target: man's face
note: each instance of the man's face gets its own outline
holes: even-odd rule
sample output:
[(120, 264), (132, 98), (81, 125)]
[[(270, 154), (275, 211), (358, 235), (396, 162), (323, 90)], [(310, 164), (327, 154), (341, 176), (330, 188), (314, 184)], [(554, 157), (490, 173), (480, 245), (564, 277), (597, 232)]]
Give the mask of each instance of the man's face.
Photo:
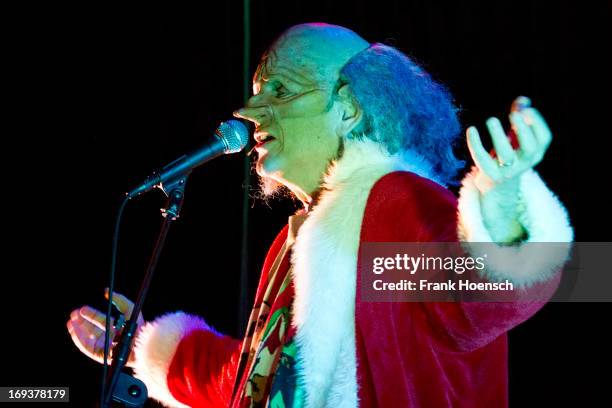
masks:
[(258, 154), (256, 169), (260, 176), (274, 179), (290, 188), (295, 193), (297, 188), (310, 196), (318, 187), (322, 177), (331, 161), (336, 158), (340, 144), (340, 138), (335, 130), (340, 117), (333, 101), (335, 79), (321, 77), (318, 64), (326, 64), (325, 59), (313, 60), (299, 53), (300, 47), (285, 47), (271, 49), (261, 63), (254, 78), (253, 88), (254, 94), (239, 115), (255, 123), (256, 150)]

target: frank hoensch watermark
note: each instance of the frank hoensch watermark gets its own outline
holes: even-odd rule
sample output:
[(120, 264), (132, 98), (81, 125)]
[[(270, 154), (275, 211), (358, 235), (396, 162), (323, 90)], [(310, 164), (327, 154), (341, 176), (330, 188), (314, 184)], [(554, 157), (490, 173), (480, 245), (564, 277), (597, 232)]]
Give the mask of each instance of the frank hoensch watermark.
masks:
[(569, 257), (569, 245), (564, 243), (533, 246), (502, 246), (492, 243), (456, 243), (363, 243), (360, 249), (360, 275), (358, 291), (362, 301), (389, 302), (447, 302), (460, 301), (464, 302), (533, 301), (548, 301), (557, 290), (565, 263)]
[(504, 282), (472, 282), (466, 279), (457, 282), (449, 280), (446, 282), (432, 282), (422, 279), (417, 282), (403, 279), (398, 282), (386, 282), (382, 280), (375, 280), (373, 283), (373, 289), (378, 291), (383, 290), (405, 290), (414, 291), (418, 290), (425, 291), (452, 291), (461, 290), (492, 291), (490, 290), (510, 291), (514, 290), (514, 284), (508, 280)]

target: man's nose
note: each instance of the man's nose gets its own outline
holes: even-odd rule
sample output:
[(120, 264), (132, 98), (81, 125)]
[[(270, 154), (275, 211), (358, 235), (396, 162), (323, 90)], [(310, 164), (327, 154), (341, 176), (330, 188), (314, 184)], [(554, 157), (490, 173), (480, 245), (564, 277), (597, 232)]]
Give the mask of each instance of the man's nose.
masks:
[(257, 127), (262, 126), (268, 123), (270, 119), (269, 107), (267, 106), (248, 107), (244, 107), (232, 113), (234, 116), (240, 118), (250, 121), (256, 124)]

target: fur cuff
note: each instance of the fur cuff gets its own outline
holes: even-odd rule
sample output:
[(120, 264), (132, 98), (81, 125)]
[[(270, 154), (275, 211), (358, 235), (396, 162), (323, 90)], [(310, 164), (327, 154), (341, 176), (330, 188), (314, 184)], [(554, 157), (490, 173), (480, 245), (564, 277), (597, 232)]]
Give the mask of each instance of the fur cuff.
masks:
[(180, 312), (164, 315), (143, 326), (135, 339), (135, 345), (133, 351), (135, 356), (134, 371), (134, 376), (143, 381), (147, 386), (149, 397), (156, 399), (166, 406), (172, 408), (188, 408), (188, 406), (177, 401), (173, 396), (167, 386), (167, 376), (169, 368), (177, 348), (181, 340), (194, 330), (212, 330), (202, 319)]
[[(509, 280), (520, 287), (527, 287), (547, 280), (561, 268), (568, 258), (570, 244), (562, 244), (573, 242), (573, 230), (570, 224), (567, 212), (556, 196), (550, 191), (535, 171), (530, 170), (521, 175), (519, 205), (522, 210), (519, 220), (528, 234), (528, 240), (513, 246), (486, 245), (487, 261), (486, 278), (493, 281)], [(458, 204), (458, 236), (461, 241), (471, 242), (493, 243), (492, 238), (484, 224), (480, 203), (480, 192), (476, 186), (477, 170), (476, 168), (463, 179)]]

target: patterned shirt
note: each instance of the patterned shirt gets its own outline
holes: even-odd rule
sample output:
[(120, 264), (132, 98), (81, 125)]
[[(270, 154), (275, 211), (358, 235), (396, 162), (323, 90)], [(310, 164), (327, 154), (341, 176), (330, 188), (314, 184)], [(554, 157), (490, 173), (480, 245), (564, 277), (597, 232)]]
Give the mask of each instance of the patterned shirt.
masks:
[(303, 406), (303, 394), (296, 378), (296, 362), (297, 346), (294, 340), (295, 329), (291, 324), (294, 292), (290, 259), (291, 250), (298, 230), (307, 216), (304, 212), (300, 212), (289, 218), (288, 237), (273, 263), (265, 283), (259, 288), (247, 327), (246, 336), (243, 343), (238, 375), (239, 382), (234, 399), (234, 406), (242, 408), (253, 407), (296, 408)]

